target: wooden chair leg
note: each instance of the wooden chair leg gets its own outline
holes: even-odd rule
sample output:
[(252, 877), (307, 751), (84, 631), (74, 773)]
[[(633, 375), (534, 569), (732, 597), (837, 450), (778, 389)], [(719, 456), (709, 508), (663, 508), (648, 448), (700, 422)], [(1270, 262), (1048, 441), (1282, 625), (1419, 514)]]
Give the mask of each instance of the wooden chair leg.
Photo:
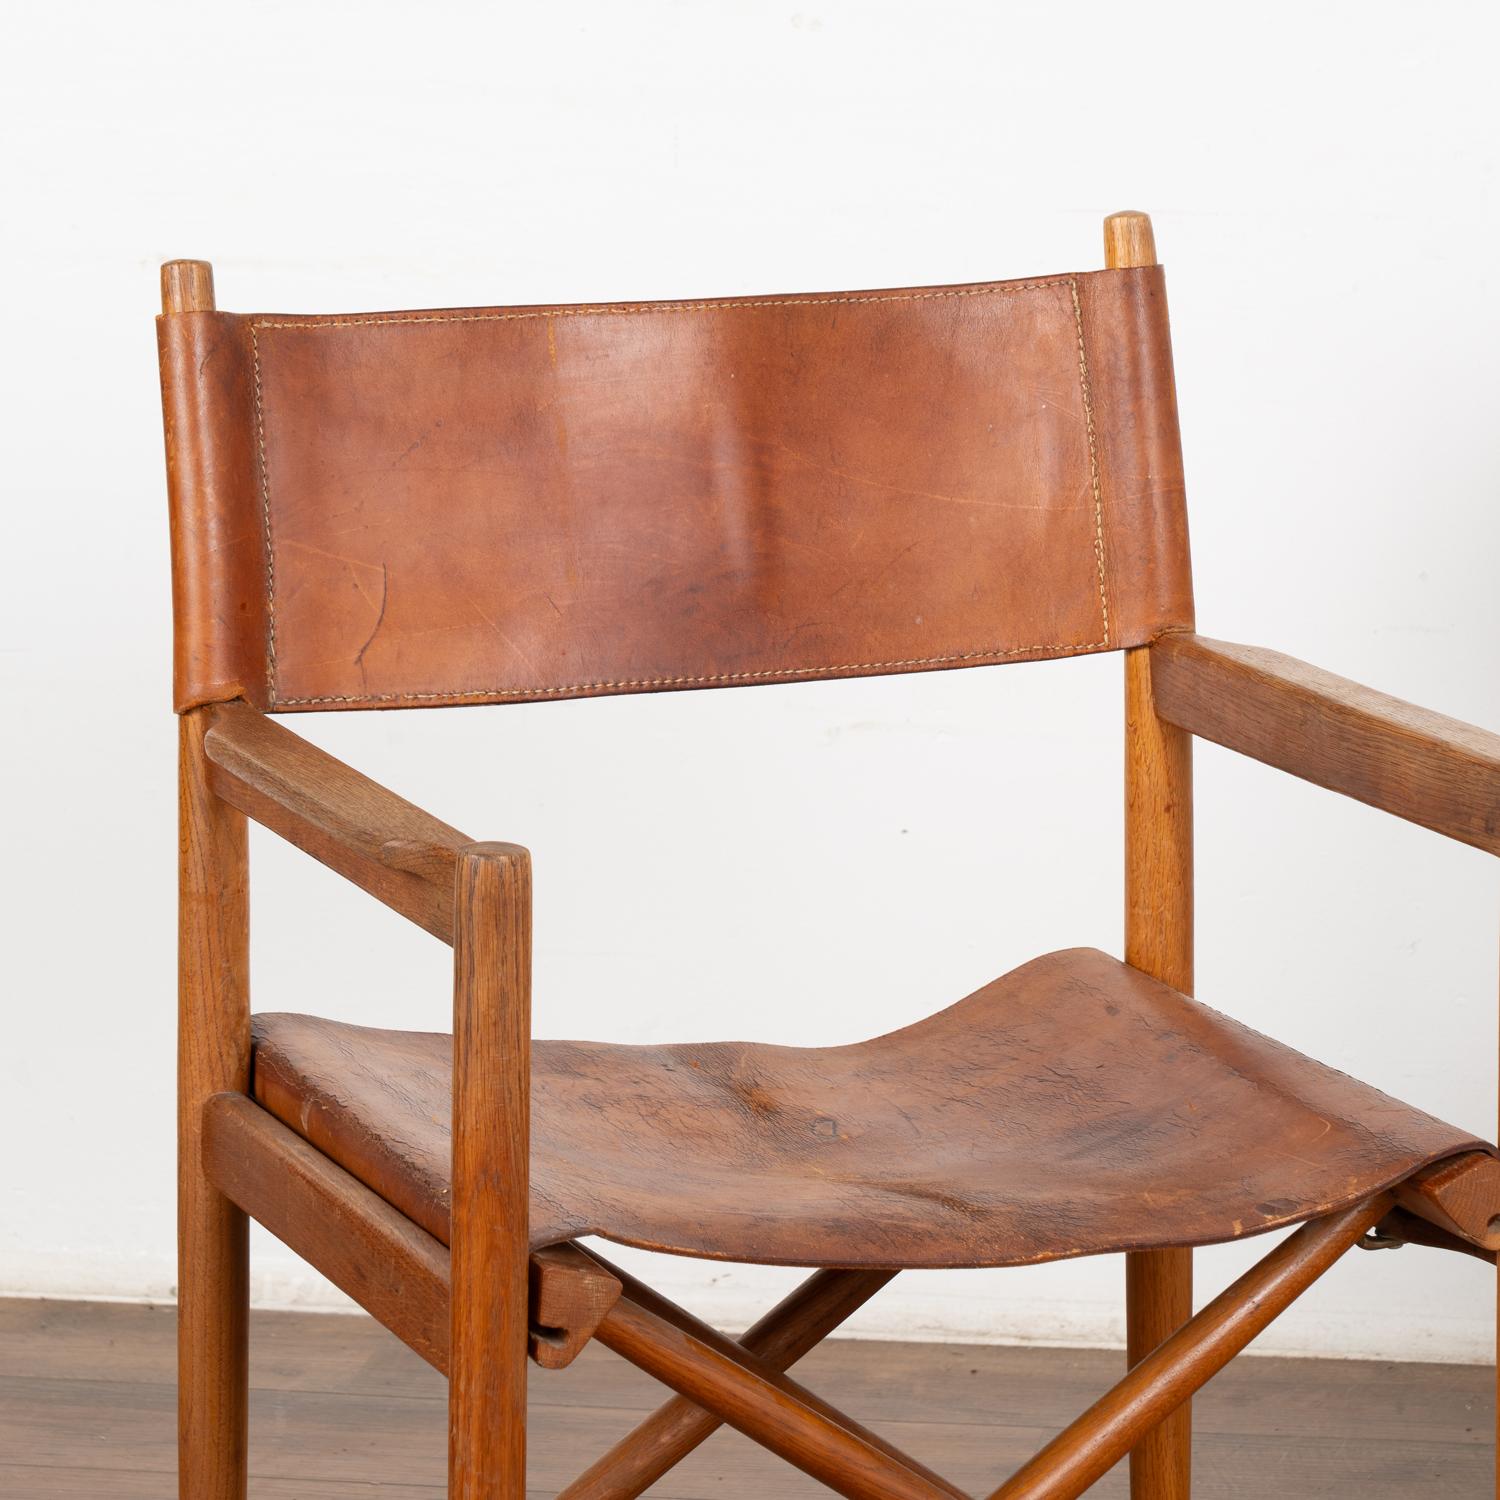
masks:
[[(1126, 1258), (1127, 1364), (1133, 1369), (1192, 1318), (1192, 1251), (1169, 1249), (1128, 1254)], [(1146, 1434), (1130, 1453), (1130, 1483), (1132, 1500), (1189, 1500), (1191, 1480), (1191, 1404), (1185, 1402)]]
[(451, 1339), (449, 1381), (449, 1500), (522, 1500), (525, 1494), (528, 1273), (531, 883), (527, 851), (505, 844), (476, 844), (461, 852), (456, 868), (454, 926), (454, 1059), (451, 1251)]
[(182, 1500), (245, 1500), (247, 1477), (248, 1305), (248, 1229), (246, 1217), (208, 1181), (203, 1161), (202, 1112), (205, 1099), (219, 1091), (249, 1092), (249, 1056), (247, 835), (244, 816), (218, 799), (208, 787), (202, 742), (208, 714), (197, 709), (180, 719), (179, 1142), (178, 1220), (179, 1492)]
[(1387, 1191), (1366, 1202), (1304, 1224), (1139, 1363), (1122, 1380), (992, 1493), (987, 1500), (1076, 1500), (1112, 1467), (1128, 1449), (1139, 1453), (1142, 1433), (1161, 1430), (1161, 1416), (1186, 1403), (1186, 1399), (1240, 1352), (1383, 1217), (1395, 1200)]

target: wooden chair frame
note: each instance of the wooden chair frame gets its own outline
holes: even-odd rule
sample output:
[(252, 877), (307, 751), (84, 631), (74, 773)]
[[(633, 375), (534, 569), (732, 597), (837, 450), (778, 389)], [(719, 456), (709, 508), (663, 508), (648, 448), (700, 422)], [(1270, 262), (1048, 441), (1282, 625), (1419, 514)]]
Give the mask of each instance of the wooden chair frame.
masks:
[[(594, 1337), (678, 1393), (564, 1491), (565, 1500), (623, 1500), (638, 1495), (725, 1422), (852, 1500), (953, 1500), (963, 1492), (790, 1379), (784, 1371), (894, 1277), (894, 1270), (818, 1270), (736, 1342), (714, 1331), (594, 1253), (572, 1244), (530, 1254), (527, 1243), (531, 904), (529, 855), (515, 845), (473, 842), (240, 701), (193, 707), (180, 716), (180, 1487), (185, 1500), (243, 1500), (246, 1485), (248, 1217), (258, 1219), (450, 1379), (449, 1493), (457, 1500), (513, 1500), (525, 1492), (526, 1360), (560, 1369)], [(454, 947), (453, 1212), (450, 1250), (250, 1099), (247, 818), (259, 822)], [(1192, 992), (1191, 737), (1200, 736), (1491, 853), (1500, 853), (1500, 737), (1421, 710), (1278, 655), (1185, 633), (1126, 652), (1126, 961), (1183, 992)], [(1365, 1202), (1304, 1224), (1194, 1316), (1190, 1249), (1127, 1254), (1128, 1374), (995, 1491), (990, 1500), (1060, 1500), (1080, 1494), (1128, 1452), (1134, 1500), (1187, 1500), (1190, 1468), (1190, 1396), (1339, 1258), (1360, 1241), (1424, 1242), (1496, 1259), (1500, 1236), (1495, 1160), (1477, 1153), (1442, 1163)], [(162, 270), (166, 313), (213, 308), (212, 277), (203, 262), (173, 262)], [(1145, 216), (1116, 215), (1105, 224), (1109, 266), (1155, 263)]]

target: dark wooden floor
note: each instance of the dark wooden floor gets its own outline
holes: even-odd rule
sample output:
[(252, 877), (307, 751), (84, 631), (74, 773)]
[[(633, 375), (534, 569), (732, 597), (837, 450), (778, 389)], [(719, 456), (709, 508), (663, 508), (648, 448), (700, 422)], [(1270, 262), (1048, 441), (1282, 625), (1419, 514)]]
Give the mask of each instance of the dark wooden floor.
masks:
[[(1245, 1359), (1221, 1376), (1197, 1402), (1196, 1497), (1432, 1497), (1454, 1500), (1493, 1496), (1493, 1371), (1475, 1367)], [(174, 1495), (173, 1312), (127, 1305), (0, 1300), (0, 1494), (8, 1500), (167, 1500)], [(264, 1312), (253, 1320), (252, 1497), (261, 1500), (435, 1500), (443, 1495), (445, 1392), (440, 1378), (365, 1318)], [(843, 1341), (826, 1344), (800, 1364), (798, 1376), (970, 1490), (983, 1494), (1117, 1377), (1120, 1357), (1106, 1353)], [(591, 1349), (569, 1372), (532, 1372), (532, 1495), (550, 1496), (664, 1396), (662, 1388), (601, 1350)], [(736, 1436), (723, 1431), (652, 1491), (679, 1500), (769, 1500), (829, 1493)], [(1123, 1465), (1094, 1489), (1101, 1496), (1125, 1495)]]

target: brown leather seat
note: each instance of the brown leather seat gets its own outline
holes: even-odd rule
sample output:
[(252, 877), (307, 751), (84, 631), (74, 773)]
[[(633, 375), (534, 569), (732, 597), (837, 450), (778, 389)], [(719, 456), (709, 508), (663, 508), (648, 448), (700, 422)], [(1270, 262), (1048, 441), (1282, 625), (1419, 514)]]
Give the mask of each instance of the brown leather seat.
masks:
[[(874, 1040), (827, 1049), (729, 1043), (641, 1046), (543, 1040), (533, 1047), (531, 1240), (534, 1248), (591, 1233), (641, 1247), (737, 1261), (794, 1265), (917, 1267), (1004, 1266), (1100, 1252), (1230, 1240), (1354, 1205), (1427, 1163), (1482, 1144), (1470, 1136), (1267, 1038), (1094, 950), (1076, 949), (1038, 958), (929, 1019)], [(451, 1036), (366, 1028), (278, 1013), (256, 1018), (254, 1093), (265, 1107), (442, 1241), (449, 1234)]]

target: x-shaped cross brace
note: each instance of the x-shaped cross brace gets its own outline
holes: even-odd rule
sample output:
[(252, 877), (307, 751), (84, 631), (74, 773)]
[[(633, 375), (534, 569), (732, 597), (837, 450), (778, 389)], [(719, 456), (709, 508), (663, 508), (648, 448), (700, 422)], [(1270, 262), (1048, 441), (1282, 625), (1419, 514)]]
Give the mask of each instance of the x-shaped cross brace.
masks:
[[(588, 1258), (617, 1282), (622, 1290), (593, 1333), (607, 1347), (679, 1392), (559, 1495), (559, 1500), (633, 1500), (725, 1422), (850, 1500), (968, 1500), (962, 1491), (788, 1377), (784, 1372), (892, 1278), (891, 1271), (825, 1270), (813, 1275), (736, 1343), (592, 1252), (568, 1246), (562, 1254)], [(1389, 1212), (1394, 1196), (1384, 1193), (1358, 1206), (1306, 1223), (1137, 1365), (1124, 1378), (990, 1495), (987, 1500), (1073, 1500), (1129, 1451), (1142, 1435), (1197, 1391)]]
[[(850, 1500), (965, 1500), (961, 1491), (785, 1375), (784, 1370), (829, 1334), (896, 1274), (888, 1270), (824, 1270), (813, 1275), (736, 1343), (590, 1251), (565, 1243), (532, 1252), (529, 1309), (531, 1355), (544, 1367), (561, 1368), (594, 1338), (679, 1393), (562, 1493), (561, 1500), (633, 1500), (725, 1422)], [(1500, 1163), (1484, 1152), (1469, 1152), (1423, 1169), (1389, 1191), (1305, 1224), (1127, 1373), (1123, 1379), (989, 1496), (987, 1500), (1074, 1500), (1216, 1373), (1372, 1228), (1379, 1244), (1413, 1240), (1494, 1258), (1500, 1250)], [(243, 1095), (215, 1095), (204, 1107), (205, 1164), (222, 1192), (347, 1290), (394, 1289), (371, 1300), (371, 1310), (438, 1370), (448, 1373), (451, 1290), (449, 1250)], [(311, 1228), (333, 1220), (358, 1232), (331, 1236)]]

